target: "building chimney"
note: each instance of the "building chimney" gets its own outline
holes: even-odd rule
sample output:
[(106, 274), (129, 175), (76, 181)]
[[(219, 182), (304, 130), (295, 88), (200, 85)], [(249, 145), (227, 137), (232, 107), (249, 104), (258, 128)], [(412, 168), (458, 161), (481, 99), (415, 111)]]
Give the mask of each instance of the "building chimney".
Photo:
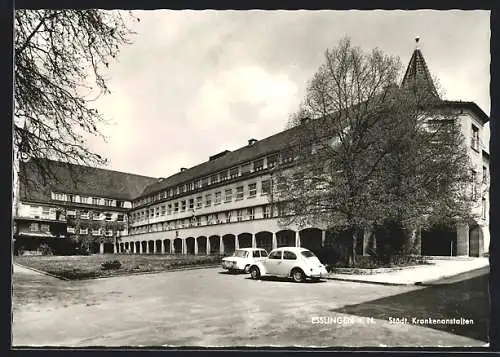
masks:
[(253, 139), (249, 139), (248, 142), (248, 146), (250, 146), (254, 145), (257, 141), (256, 139), (252, 138)]
[(181, 169), (180, 167), (180, 172), (183, 172), (187, 170), (187, 168), (183, 167)]

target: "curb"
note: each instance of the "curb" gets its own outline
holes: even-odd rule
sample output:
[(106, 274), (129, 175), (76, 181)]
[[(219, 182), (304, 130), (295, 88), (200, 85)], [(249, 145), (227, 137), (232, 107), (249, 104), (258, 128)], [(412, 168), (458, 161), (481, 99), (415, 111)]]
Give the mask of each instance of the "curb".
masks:
[(23, 265), (24, 264), (14, 263), (17, 265), (28, 270), (31, 270), (38, 273), (55, 278), (66, 281), (78, 281), (93, 280), (113, 278), (118, 277), (122, 277), (134, 275), (139, 275), (154, 274), (179, 271), (194, 270), (206, 268), (212, 268), (219, 267), (221, 264), (213, 265), (200, 265), (189, 267), (183, 267), (175, 268), (167, 270), (151, 271), (139, 272), (133, 272), (121, 274), (106, 276), (91, 277), (87, 277), (80, 279), (71, 279), (53, 274), (30, 267)]
[(370, 284), (380, 285), (395, 286), (408, 286), (415, 285), (417, 284), (412, 282), (408, 283), (395, 283), (379, 281), (358, 280), (356, 279), (347, 279), (331, 277), (327, 277), (326, 279), (331, 280), (341, 281), (352, 282)]
[(38, 269), (23, 265), (23, 264), (16, 263), (12, 263), (19, 266), (25, 269), (33, 271), (38, 273), (44, 275), (59, 279), (62, 280), (69, 281), (72, 280), (64, 277), (49, 273), (45, 271), (39, 270)]

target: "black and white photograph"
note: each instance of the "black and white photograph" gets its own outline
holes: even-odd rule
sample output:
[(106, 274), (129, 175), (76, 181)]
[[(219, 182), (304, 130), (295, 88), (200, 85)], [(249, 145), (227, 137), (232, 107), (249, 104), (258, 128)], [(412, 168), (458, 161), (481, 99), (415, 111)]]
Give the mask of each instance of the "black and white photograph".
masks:
[(489, 348), (490, 315), (490, 14), (489, 10), (199, 10), (15, 9), (13, 14), (12, 227), (11, 348), (198, 349), (436, 348), (443, 347)]

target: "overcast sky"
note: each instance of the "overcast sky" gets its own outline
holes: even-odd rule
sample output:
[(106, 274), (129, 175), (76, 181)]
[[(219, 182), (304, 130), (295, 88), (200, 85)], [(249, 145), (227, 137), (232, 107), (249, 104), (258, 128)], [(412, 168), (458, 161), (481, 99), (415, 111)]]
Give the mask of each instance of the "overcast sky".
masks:
[(132, 44), (123, 48), (118, 59), (107, 73), (111, 93), (95, 102), (97, 107), (112, 123), (102, 129), (109, 142), (91, 140), (90, 148), (110, 158), (110, 169), (158, 177), (166, 177), (175, 173), (182, 167), (190, 167), (207, 160), (209, 156), (224, 150), (234, 150), (245, 145), (250, 138), (262, 139), (285, 129), (289, 114), (296, 110), (304, 96), (307, 82), (322, 63), (325, 49), (334, 47), (343, 36), (350, 36), (353, 44), (367, 50), (377, 47), (391, 55), (399, 56), (405, 68), (415, 47), (415, 36), (420, 36), (420, 47), (432, 75), (438, 77), (446, 99), (474, 101), (489, 115), (490, 107), (489, 87), (490, 43), (489, 11), (185, 11), (154, 10), (133, 12), (142, 20), (132, 25), (136, 33)]

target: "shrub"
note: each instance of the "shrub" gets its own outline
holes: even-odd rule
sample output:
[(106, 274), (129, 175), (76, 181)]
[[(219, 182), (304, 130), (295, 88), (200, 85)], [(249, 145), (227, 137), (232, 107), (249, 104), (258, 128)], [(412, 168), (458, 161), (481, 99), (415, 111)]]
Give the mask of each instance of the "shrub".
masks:
[(48, 244), (44, 243), (40, 244), (40, 245), (38, 250), (40, 251), (42, 255), (53, 255), (53, 251)]
[(106, 261), (101, 264), (103, 270), (115, 270), (120, 268), (122, 264), (121, 263), (120, 261), (116, 260), (108, 260), (110, 261)]

